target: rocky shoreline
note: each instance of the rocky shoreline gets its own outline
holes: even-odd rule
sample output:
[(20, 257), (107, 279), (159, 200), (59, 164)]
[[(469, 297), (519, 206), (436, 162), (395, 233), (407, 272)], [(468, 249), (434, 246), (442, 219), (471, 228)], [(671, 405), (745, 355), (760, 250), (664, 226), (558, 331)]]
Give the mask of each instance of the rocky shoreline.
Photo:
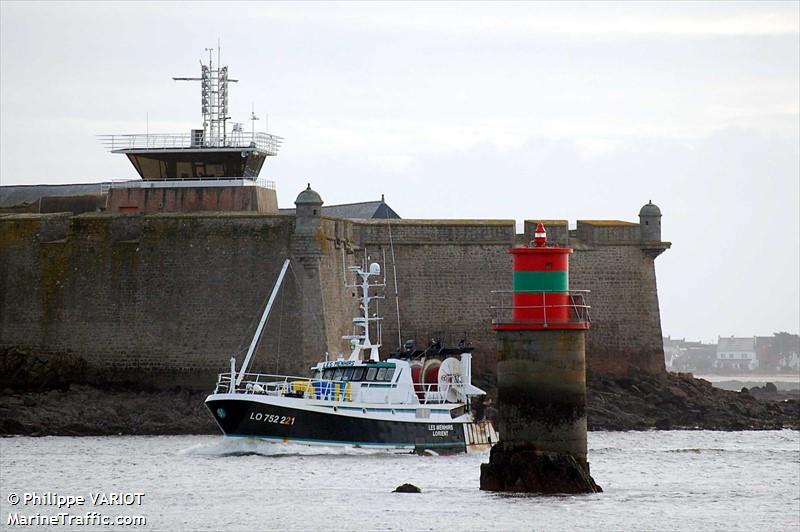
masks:
[[(589, 429), (618, 431), (659, 429), (760, 430), (789, 428), (800, 431), (800, 404), (795, 395), (781, 393), (769, 387), (737, 392), (714, 388), (708, 381), (693, 378), (687, 374), (651, 374), (635, 372), (623, 377), (589, 375), (587, 407)], [(24, 391), (5, 389), (0, 396), (0, 436), (19, 435), (44, 436), (218, 434), (218, 429), (203, 405), (207, 393), (178, 388), (162, 391), (140, 391), (122, 387), (101, 389), (87, 385), (71, 385), (45, 391)]]
[(67, 391), (58, 389), (42, 392), (16, 392), (6, 389), (0, 396), (0, 435), (60, 436), (143, 435), (212, 434), (219, 431), (204, 405), (207, 392), (197, 392), (179, 388), (163, 391), (136, 391), (124, 388), (110, 389), (100, 389), (86, 385), (71, 385)]
[(787, 428), (800, 430), (800, 402), (796, 393), (780, 392), (773, 385), (736, 392), (713, 387), (709, 381), (693, 378), (691, 374), (679, 374), (671, 373), (655, 374), (632, 372), (627, 376), (619, 377), (600, 375), (589, 375), (587, 382), (587, 405), (589, 430), (701, 429), (708, 430), (767, 430)]

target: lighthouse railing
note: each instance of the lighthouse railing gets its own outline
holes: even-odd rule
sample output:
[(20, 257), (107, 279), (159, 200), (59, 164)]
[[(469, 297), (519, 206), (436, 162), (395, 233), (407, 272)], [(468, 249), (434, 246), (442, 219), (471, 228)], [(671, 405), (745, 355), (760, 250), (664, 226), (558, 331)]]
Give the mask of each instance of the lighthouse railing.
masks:
[[(545, 325), (552, 324), (563, 324), (586, 325), (591, 322), (590, 313), (591, 306), (587, 304), (587, 297), (590, 290), (550, 291), (495, 290), (490, 292), (499, 303), (490, 307), (493, 324)], [(515, 304), (513, 295), (539, 296), (538, 300), (542, 304)], [(557, 295), (562, 297), (553, 297)]]

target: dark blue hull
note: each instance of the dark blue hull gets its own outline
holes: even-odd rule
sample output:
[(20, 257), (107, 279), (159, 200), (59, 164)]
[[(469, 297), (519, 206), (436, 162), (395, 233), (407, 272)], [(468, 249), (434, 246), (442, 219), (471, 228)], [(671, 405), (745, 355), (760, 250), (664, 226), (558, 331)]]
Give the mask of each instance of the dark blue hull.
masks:
[(466, 452), (464, 423), (423, 420), (417, 421), (399, 421), (350, 416), (332, 412), (328, 413), (252, 401), (210, 397), (205, 403), (225, 435), (261, 438), (280, 441), (291, 441), (305, 443), (348, 445), (368, 447), (402, 448), (418, 451), (429, 449), (435, 451)]

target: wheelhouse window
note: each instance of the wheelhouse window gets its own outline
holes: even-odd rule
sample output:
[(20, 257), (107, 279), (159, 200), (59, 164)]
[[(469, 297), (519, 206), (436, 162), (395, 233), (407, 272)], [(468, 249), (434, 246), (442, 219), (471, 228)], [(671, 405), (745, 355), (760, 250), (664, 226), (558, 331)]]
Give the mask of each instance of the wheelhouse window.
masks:
[(356, 367), (358, 368), (354, 368), (353, 381), (360, 381), (363, 379), (365, 371), (366, 368), (362, 367)]
[(391, 367), (393, 368), (387, 368), (387, 370), (383, 380), (386, 381), (392, 381), (393, 376), (395, 372), (395, 368)]
[(334, 369), (333, 368), (329, 368), (324, 371), (323, 378), (327, 380), (331, 380), (333, 376)]
[(352, 380), (354, 368), (346, 368), (343, 373), (342, 376), (342, 380), (345, 381), (350, 381)]
[(338, 381), (342, 380), (343, 370), (343, 368), (337, 368), (334, 373), (333, 378), (334, 381)]
[(373, 367), (370, 367), (367, 372), (365, 380), (370, 381), (371, 381), (375, 380), (375, 376), (377, 372), (377, 368)]
[(380, 368), (379, 368), (377, 372), (376, 381), (383, 381), (385, 380), (385, 376), (388, 368), (384, 367)]

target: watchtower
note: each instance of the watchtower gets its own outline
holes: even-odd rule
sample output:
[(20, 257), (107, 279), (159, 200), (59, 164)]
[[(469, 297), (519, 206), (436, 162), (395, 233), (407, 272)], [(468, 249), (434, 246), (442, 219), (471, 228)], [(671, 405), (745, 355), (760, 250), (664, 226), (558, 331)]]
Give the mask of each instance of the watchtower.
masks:
[(658, 206), (650, 201), (641, 208), (639, 213), (640, 225), (640, 237), (643, 242), (661, 242), (661, 221), (662, 215)]

